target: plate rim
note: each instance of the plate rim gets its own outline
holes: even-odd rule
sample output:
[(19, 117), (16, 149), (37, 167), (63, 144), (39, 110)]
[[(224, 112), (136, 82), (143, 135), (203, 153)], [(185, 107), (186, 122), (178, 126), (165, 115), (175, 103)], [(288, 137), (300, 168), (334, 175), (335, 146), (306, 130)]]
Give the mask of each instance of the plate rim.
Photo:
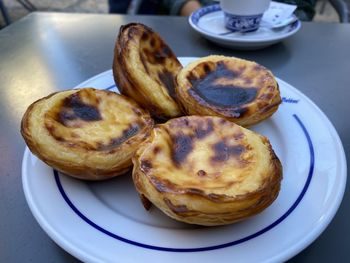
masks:
[(39, 225), (50, 238), (53, 241), (59, 246), (67, 252), (77, 258), (89, 262), (103, 262), (99, 258), (95, 257), (90, 254), (87, 254), (84, 250), (79, 247), (74, 245), (71, 241), (66, 239), (51, 225), (50, 225), (48, 221), (40, 211), (36, 205), (32, 195), (31, 196), (28, 178), (29, 177), (24, 175), (27, 173), (25, 165), (30, 155), (32, 154), (26, 145), (22, 161), (22, 186), (26, 201), (29, 207), (32, 214), (36, 220)]
[[(293, 26), (293, 30), (290, 31), (283, 34), (277, 35), (273, 37), (261, 40), (253, 39), (246, 39), (237, 37), (233, 37), (228, 35), (213, 34), (203, 29), (196, 24), (193, 20), (194, 16), (199, 15), (200, 17), (212, 12), (220, 12), (221, 9), (219, 4), (215, 4), (203, 7), (195, 11), (188, 17), (188, 21), (191, 26), (194, 30), (202, 35), (207, 37), (210, 39), (218, 41), (224, 41), (233, 45), (236, 44), (243, 44), (247, 43), (260, 45), (264, 45), (270, 43), (275, 43), (279, 41), (287, 38), (293, 35), (298, 32), (301, 27), (301, 23), (299, 19), (290, 25), (288, 26)], [(200, 13), (207, 10), (209, 11), (201, 16)], [(216, 9), (219, 8), (219, 10)]]
[[(341, 160), (339, 162), (343, 176), (341, 176), (343, 182), (338, 192), (337, 198), (334, 198), (333, 205), (330, 213), (326, 214), (324, 222), (317, 227), (311, 230), (307, 240), (304, 239), (300, 242), (294, 244), (294, 246), (283, 252), (275, 256), (275, 258), (271, 258), (271, 260), (285, 260), (297, 254), (308, 246), (326, 229), (338, 210), (344, 195), (346, 185), (347, 173), (347, 164), (343, 145), (335, 128), (328, 118), (312, 100), (299, 90), (290, 84), (282, 80), (277, 78), (279, 82), (282, 82), (298, 94), (309, 103), (326, 122), (326, 126), (329, 128), (329, 132), (335, 140), (340, 151)], [(28, 147), (25, 148), (22, 164), (22, 180), (23, 188), (26, 199), (31, 211), (39, 224), (50, 237), (54, 241), (65, 250), (78, 258), (90, 261), (100, 261), (100, 259), (96, 258), (91, 255), (87, 255), (84, 250), (82, 250), (78, 247), (70, 245), (64, 238), (60, 237), (60, 233), (50, 226), (43, 216), (38, 210), (31, 196), (28, 181), (28, 177), (25, 165), (27, 159), (31, 154)], [(82, 82), (75, 87), (78, 87), (106, 74), (110, 74), (112, 70), (107, 70), (96, 75)], [(185, 59), (193, 59), (196, 57), (181, 57)]]

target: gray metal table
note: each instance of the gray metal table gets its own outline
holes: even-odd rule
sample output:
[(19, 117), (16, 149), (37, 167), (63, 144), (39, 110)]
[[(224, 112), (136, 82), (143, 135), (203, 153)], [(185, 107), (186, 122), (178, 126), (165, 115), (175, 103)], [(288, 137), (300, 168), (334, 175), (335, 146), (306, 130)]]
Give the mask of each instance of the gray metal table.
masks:
[[(94, 75), (111, 68), (115, 38), (120, 25), (133, 21), (139, 21), (148, 25), (160, 33), (173, 49), (178, 56), (203, 56), (211, 54), (232, 55), (256, 61), (271, 69), (276, 75), (299, 89), (309, 97), (324, 111), (336, 128), (342, 140), (347, 156), (350, 156), (350, 109), (349, 105), (350, 89), (350, 24), (327, 24), (303, 23), (302, 28), (297, 34), (281, 43), (259, 51), (235, 51), (222, 48), (210, 43), (191, 30), (185, 18), (173, 17), (132, 16), (73, 14), (34, 13), (0, 31), (0, 155), (0, 262), (76, 262), (78, 261), (57, 246), (38, 225), (27, 206), (22, 189), (21, 176), (21, 163), (25, 145), (19, 132), (20, 120), (27, 106), (33, 101), (57, 89), (65, 89), (70, 88)], [(350, 191), (347, 189), (341, 206), (333, 221), (322, 235), (306, 249), (289, 262), (334, 262), (350, 262), (350, 227), (348, 221), (350, 214)]]

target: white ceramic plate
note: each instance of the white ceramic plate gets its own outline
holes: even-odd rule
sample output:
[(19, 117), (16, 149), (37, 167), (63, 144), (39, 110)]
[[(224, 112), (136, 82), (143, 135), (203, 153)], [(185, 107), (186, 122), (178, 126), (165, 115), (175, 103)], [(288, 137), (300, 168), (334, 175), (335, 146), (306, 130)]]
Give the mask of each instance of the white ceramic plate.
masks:
[[(333, 126), (316, 105), (300, 92), (285, 82), (278, 79), (283, 98), (283, 102), (278, 111), (269, 119), (252, 128), (269, 138), (283, 165), (284, 178), (279, 196), (273, 204), (260, 214), (237, 224), (217, 227), (198, 227), (177, 222), (164, 215), (156, 208), (152, 208), (150, 212), (145, 211), (134, 188), (130, 175), (126, 175), (102, 182), (83, 182), (57, 173), (34, 156), (26, 149), (24, 154), (22, 170), (24, 192), (31, 211), (41, 226), (54, 241), (71, 254), (85, 262), (228, 262), (269, 262), (284, 261), (295, 255), (317, 238), (330, 222), (335, 214), (342, 199), (346, 182), (346, 163), (342, 144)], [(116, 90), (111, 71), (107, 71), (77, 86)], [(181, 58), (182, 63), (186, 64), (194, 58)]]
[(204, 7), (192, 13), (189, 18), (189, 22), (192, 28), (204, 37), (220, 45), (231, 48), (240, 49), (260, 49), (279, 42), (289, 37), (297, 32), (301, 28), (301, 23), (298, 19), (293, 23), (287, 26), (277, 29), (273, 29), (266, 26), (262, 23), (257, 31), (249, 33), (230, 32), (224, 25), (224, 14), (218, 4), (208, 6)]

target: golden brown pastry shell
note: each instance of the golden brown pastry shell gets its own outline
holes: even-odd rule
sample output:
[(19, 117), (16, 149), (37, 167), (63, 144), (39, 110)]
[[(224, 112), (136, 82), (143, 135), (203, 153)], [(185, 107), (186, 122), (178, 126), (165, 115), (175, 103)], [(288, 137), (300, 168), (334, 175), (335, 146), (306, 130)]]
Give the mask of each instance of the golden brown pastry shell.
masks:
[(170, 217), (186, 223), (210, 226), (229, 224), (257, 214), (265, 209), (275, 200), (278, 195), (282, 178), (282, 167), (267, 138), (219, 117), (203, 116), (190, 116), (173, 119), (164, 124), (156, 125), (148, 139), (142, 143), (133, 158), (133, 179), (136, 188), (143, 200), (147, 199)]
[(264, 120), (269, 117), (277, 110), (281, 100), (278, 84), (271, 71), (260, 65), (254, 62), (233, 57), (217, 56), (213, 56), (204, 57), (192, 62), (182, 69), (177, 76), (177, 87), (176, 91), (179, 102), (181, 103), (185, 112), (189, 115), (206, 115), (223, 117), (242, 126), (248, 127)]
[(150, 28), (140, 23), (131, 23), (121, 27), (117, 39), (114, 52), (113, 69), (114, 78), (118, 88), (121, 93), (135, 100), (141, 106), (148, 110), (152, 116), (160, 120), (164, 120), (182, 115), (182, 111), (176, 101), (175, 94), (176, 76), (182, 66), (172, 51), (159, 35)]
[(129, 99), (114, 92), (88, 88), (57, 92), (38, 100), (29, 106), (22, 119), (21, 126), (21, 133), (27, 145), (33, 154), (50, 166), (70, 176), (87, 180), (99, 180), (111, 178), (129, 170), (132, 164), (131, 158), (138, 146), (149, 134), (153, 126), (153, 121), (147, 112), (139, 108), (137, 104)]

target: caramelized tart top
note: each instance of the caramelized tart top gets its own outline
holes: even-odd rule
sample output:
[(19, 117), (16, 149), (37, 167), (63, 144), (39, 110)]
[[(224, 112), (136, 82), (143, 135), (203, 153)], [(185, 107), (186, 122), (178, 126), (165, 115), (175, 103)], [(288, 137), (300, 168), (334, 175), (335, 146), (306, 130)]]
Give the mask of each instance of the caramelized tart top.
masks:
[(110, 91), (98, 90), (90, 88), (66, 91), (55, 93), (34, 103), (31, 108), (35, 107), (34, 111), (28, 109), (33, 118), (24, 118), (25, 122), (21, 124), (23, 132), (29, 127), (36, 128), (39, 132), (44, 130), (46, 134), (58, 143), (69, 147), (80, 148), (81, 150), (98, 151), (110, 151), (122, 144), (145, 128), (146, 124), (153, 123), (144, 111), (140, 110), (136, 104), (123, 96)]
[(241, 125), (248, 126), (264, 119), (272, 114), (271, 110), (276, 111), (281, 101), (278, 84), (271, 72), (264, 67), (254, 62), (232, 57), (218, 56), (208, 56), (195, 61), (183, 68), (177, 77), (179, 98), (189, 114), (214, 115), (225, 117)]
[(133, 161), (137, 160), (138, 167), (159, 192), (196, 194), (205, 196), (211, 199), (225, 199), (240, 198), (240, 196), (252, 194), (271, 186), (271, 182), (279, 183), (281, 178), (281, 165), (272, 148), (267, 138), (257, 134), (222, 118), (216, 117), (208, 117), (190, 116), (173, 119), (164, 124), (156, 125), (152, 132), (150, 137), (137, 152)]

